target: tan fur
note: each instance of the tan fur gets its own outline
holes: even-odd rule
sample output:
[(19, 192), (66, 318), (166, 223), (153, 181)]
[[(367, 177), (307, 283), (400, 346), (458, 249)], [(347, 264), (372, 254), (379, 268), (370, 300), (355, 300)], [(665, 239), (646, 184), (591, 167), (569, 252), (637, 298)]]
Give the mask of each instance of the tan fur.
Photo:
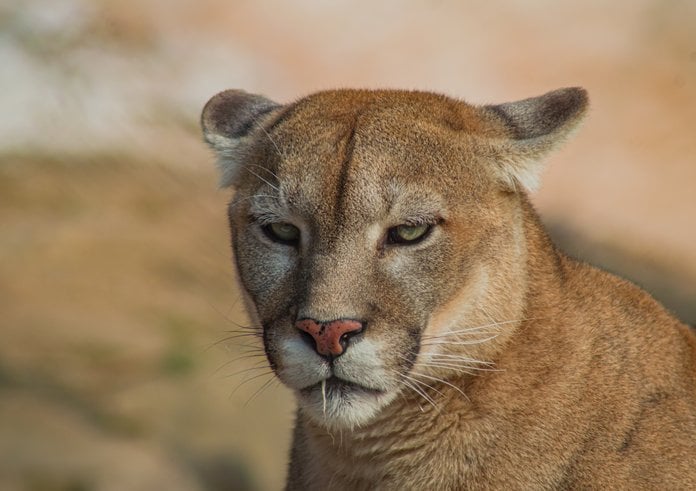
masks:
[[(474, 106), (436, 94), (399, 91), (328, 91), (283, 106), (241, 91), (226, 91), (211, 99), (201, 117), (206, 139), (218, 153), (223, 183), (237, 189), (229, 213), (237, 268), (249, 310), (263, 337), (269, 361), (281, 380), (297, 393), (298, 407), (287, 489), (696, 489), (696, 336), (638, 287), (564, 255), (550, 242), (526, 196), (542, 170), (541, 159), (574, 130), (587, 108), (587, 97), (582, 89), (562, 89), (537, 98), (494, 106)], [(358, 319), (367, 325), (332, 363), (318, 355), (293, 323), (300, 319)], [(391, 227), (420, 220), (433, 225), (429, 236), (413, 245), (393, 245), (385, 240)], [(290, 223), (300, 230), (300, 241), (291, 245), (274, 242), (262, 231), (265, 223)], [(337, 377), (353, 385), (331, 385)]]

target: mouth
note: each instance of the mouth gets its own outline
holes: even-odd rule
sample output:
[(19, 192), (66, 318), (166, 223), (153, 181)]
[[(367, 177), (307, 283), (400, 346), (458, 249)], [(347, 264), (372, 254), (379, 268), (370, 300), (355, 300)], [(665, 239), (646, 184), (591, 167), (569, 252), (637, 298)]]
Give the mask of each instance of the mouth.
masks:
[(352, 428), (368, 422), (377, 414), (379, 410), (391, 401), (395, 394), (387, 389), (378, 389), (362, 385), (333, 375), (319, 382), (306, 387), (297, 391), (299, 405), (307, 415), (320, 425), (335, 428)]
[(371, 396), (375, 397), (384, 394), (384, 390), (375, 389), (342, 379), (336, 376), (332, 376), (308, 387), (304, 388), (299, 391), (303, 396), (308, 396), (316, 391), (323, 392), (328, 399), (333, 397), (344, 398), (348, 396)]

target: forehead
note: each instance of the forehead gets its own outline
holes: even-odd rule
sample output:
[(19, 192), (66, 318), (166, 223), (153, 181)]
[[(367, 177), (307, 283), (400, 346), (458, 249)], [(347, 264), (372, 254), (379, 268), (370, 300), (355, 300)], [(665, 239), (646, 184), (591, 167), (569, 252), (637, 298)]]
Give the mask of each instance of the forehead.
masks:
[(369, 220), (394, 208), (438, 208), (451, 196), (462, 192), (461, 187), (471, 185), (473, 156), (471, 134), (478, 122), (474, 114), (462, 114), (463, 109), (440, 96), (415, 97), (410, 92), (393, 97), (356, 91), (345, 94), (320, 94), (288, 108), (268, 129), (265, 143), (269, 157), (267, 164), (276, 176), (286, 202), (304, 214), (319, 215), (346, 215), (344, 219)]

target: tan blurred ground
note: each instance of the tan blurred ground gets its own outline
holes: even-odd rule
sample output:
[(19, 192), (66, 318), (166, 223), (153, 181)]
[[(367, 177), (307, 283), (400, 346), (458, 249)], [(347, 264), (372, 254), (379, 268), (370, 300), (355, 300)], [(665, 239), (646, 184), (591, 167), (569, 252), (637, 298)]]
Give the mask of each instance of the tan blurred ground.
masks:
[(161, 0), (17, 0), (0, 3), (0, 358), (0, 490), (279, 489), (282, 484), (292, 413), (291, 396), (268, 376), (260, 357), (238, 359), (254, 352), (254, 338), (225, 339), (245, 323), (230, 266), (224, 210), (229, 194), (216, 190), (212, 159), (198, 137), (197, 116), (206, 99), (220, 89), (239, 86), (286, 102), (316, 89), (345, 86), (428, 88), (479, 103), (523, 98), (562, 86), (581, 85), (590, 90), (592, 113), (577, 138), (552, 158), (536, 203), (559, 241), (570, 250), (638, 280), (690, 322), (696, 322), (696, 87), (696, 3), (684, 1), (556, 2), (464, 2), (440, 0), (366, 2)]

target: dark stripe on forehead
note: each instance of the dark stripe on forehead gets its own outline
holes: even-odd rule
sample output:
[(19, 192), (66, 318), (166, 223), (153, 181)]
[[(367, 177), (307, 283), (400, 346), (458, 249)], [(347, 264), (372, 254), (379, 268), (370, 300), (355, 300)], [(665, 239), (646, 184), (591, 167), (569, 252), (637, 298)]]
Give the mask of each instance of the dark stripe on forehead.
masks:
[(334, 214), (337, 224), (343, 213), (344, 200), (343, 199), (348, 180), (348, 176), (353, 155), (355, 143), (355, 136), (358, 117), (357, 114), (352, 121), (346, 138), (345, 149), (340, 171), (337, 182), (334, 209)]

